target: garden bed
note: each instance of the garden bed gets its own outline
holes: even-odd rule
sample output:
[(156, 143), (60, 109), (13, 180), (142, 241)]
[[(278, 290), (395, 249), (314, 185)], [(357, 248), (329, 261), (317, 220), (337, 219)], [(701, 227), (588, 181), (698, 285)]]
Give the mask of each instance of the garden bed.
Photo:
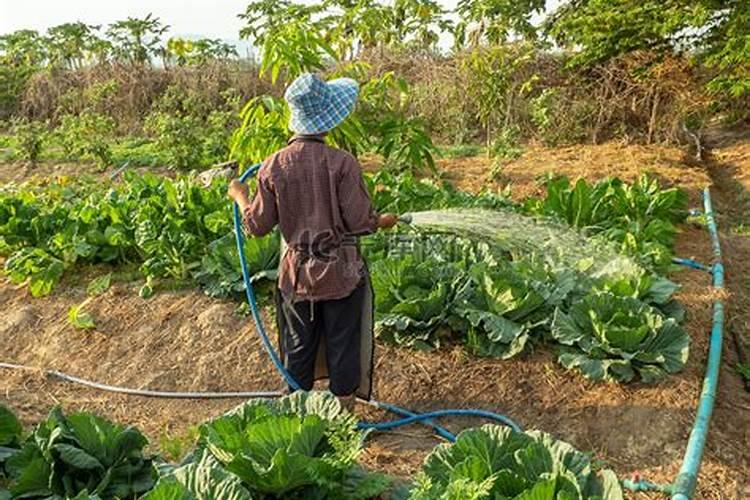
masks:
[[(684, 327), (692, 337), (691, 356), (685, 369), (655, 385), (594, 383), (561, 368), (548, 347), (505, 361), (473, 358), (459, 345), (427, 353), (379, 344), (376, 353), (376, 398), (418, 411), (451, 407), (475, 407), (505, 413), (527, 429), (540, 428), (606, 460), (622, 478), (637, 473), (655, 481), (670, 481), (677, 473), (690, 429), (702, 381), (713, 297), (708, 274), (683, 269), (670, 277), (684, 286), (677, 297), (689, 311)], [(235, 314), (236, 304), (209, 298), (196, 290), (161, 292), (147, 302), (137, 296), (140, 283), (118, 283), (90, 302), (90, 311), (99, 321), (94, 331), (77, 331), (67, 322), (67, 310), (84, 299), (87, 280), (101, 273), (102, 269), (86, 269), (83, 276), (68, 276), (51, 297), (30, 300), (27, 290), (4, 282), (0, 285), (0, 300), (5, 306), (0, 326), (0, 356), (2, 360), (55, 369), (111, 384), (163, 390), (272, 390), (281, 388), (280, 379), (264, 352), (249, 319)], [(0, 380), (0, 393), (28, 425), (41, 419), (52, 405), (96, 411), (118, 422), (138, 425), (157, 444), (165, 450), (175, 436), (189, 442), (191, 427), (236, 405), (237, 401), (176, 401), (136, 398), (98, 392), (43, 378), (38, 374), (5, 372)], [(630, 179), (650, 166), (666, 181), (682, 186), (696, 203), (701, 188), (722, 173), (720, 164), (710, 172), (681, 163), (679, 152), (669, 148), (648, 148), (608, 145), (556, 150), (532, 150), (502, 171), (518, 195), (538, 189), (534, 180), (554, 166), (556, 173), (596, 178), (613, 174)], [(732, 498), (748, 476), (750, 400), (729, 365), (722, 373), (719, 396), (699, 485), (700, 498)], [(374, 469), (404, 476), (412, 474), (436, 443), (427, 430), (416, 426), (371, 438), (363, 462)], [(710, 263), (711, 253), (707, 233), (701, 228), (685, 227), (677, 240), (676, 255)], [(483, 165), (483, 159), (472, 158), (444, 162), (449, 177), (462, 187), (477, 187), (476, 178), (488, 170), (473, 172), (468, 165)], [(730, 293), (745, 296), (733, 283), (740, 283), (740, 266), (733, 278), (732, 252), (742, 243), (733, 239), (726, 249)], [(717, 186), (717, 211), (731, 207), (734, 194), (729, 188)], [(468, 419), (448, 419), (445, 426), (453, 431), (479, 423)], [(359, 408), (367, 418), (387, 417), (374, 410)], [(270, 330), (273, 323), (267, 307), (263, 309)], [(719, 220), (720, 228), (730, 229), (726, 218)]]

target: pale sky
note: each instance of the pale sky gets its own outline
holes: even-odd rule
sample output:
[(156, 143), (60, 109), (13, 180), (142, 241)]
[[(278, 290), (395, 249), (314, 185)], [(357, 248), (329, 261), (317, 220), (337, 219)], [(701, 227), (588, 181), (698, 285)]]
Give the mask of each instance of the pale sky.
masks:
[[(141, 17), (151, 13), (160, 18), (162, 22), (171, 26), (170, 35), (199, 35), (213, 38), (238, 39), (242, 21), (236, 16), (243, 12), (250, 0), (54, 0), (0, 0), (0, 33), (6, 33), (20, 29), (35, 29), (41, 32), (52, 26), (66, 22), (82, 21), (88, 24), (107, 24), (130, 16)], [(457, 0), (443, 0), (439, 2), (448, 8), (454, 8)]]
[(90, 24), (108, 24), (127, 17), (145, 17), (149, 12), (160, 18), (162, 22), (171, 26), (170, 34), (191, 34), (217, 38), (237, 39), (243, 22), (236, 16), (242, 12), (249, 1), (244, 0), (57, 0), (0, 0), (0, 34), (27, 28), (43, 31), (52, 26), (66, 22), (81, 21)]
[[(239, 42), (239, 31), (243, 25), (242, 20), (237, 17), (252, 0), (47, 0), (0, 0), (0, 34), (8, 33), (19, 29), (34, 29), (43, 33), (50, 27), (68, 22), (82, 21), (88, 24), (105, 26), (115, 21), (124, 19), (130, 16), (142, 18), (151, 13), (170, 27), (164, 39), (175, 36), (219, 38), (237, 45), (240, 56), (250, 56), (250, 44), (245, 41)], [(437, 0), (448, 10), (453, 10), (459, 0)], [(439, 45), (445, 48), (451, 45), (450, 35), (443, 35)], [(555, 9), (563, 0), (547, 0), (548, 9)], [(320, 0), (296, 0), (305, 3), (313, 3)]]

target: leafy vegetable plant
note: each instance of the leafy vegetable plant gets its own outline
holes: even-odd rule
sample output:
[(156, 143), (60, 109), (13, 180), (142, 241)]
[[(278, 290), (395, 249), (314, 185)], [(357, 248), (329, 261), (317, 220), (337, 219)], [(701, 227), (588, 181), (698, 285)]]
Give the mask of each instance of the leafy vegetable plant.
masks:
[(96, 326), (95, 321), (91, 314), (82, 310), (91, 302), (92, 298), (105, 292), (110, 286), (112, 277), (112, 273), (107, 273), (91, 281), (87, 287), (87, 293), (89, 297), (79, 304), (72, 306), (68, 312), (68, 321), (74, 328), (81, 329), (94, 329)]
[(22, 434), (23, 430), (19, 421), (12, 411), (5, 404), (0, 404), (0, 481), (5, 475), (5, 470), (4, 466), (7, 460), (19, 451), (22, 441)]
[(653, 308), (633, 298), (616, 296), (609, 293), (594, 293), (573, 304), (567, 312), (558, 309), (553, 320), (551, 331), (554, 339), (564, 346), (559, 356), (560, 363), (567, 368), (576, 368), (587, 377), (597, 380), (631, 381), (638, 375), (642, 381), (649, 383), (681, 370), (687, 361), (689, 349), (689, 337), (672, 318), (665, 319)]
[(509, 208), (511, 204), (508, 192), (497, 192), (485, 190), (477, 194), (472, 194), (460, 191), (448, 182), (442, 182), (429, 178), (417, 178), (412, 172), (405, 172), (397, 174), (387, 170), (382, 170), (366, 177), (367, 185), (375, 208), (382, 212), (406, 213), (432, 209), (459, 207), (492, 208)]
[[(209, 250), (203, 258), (200, 270), (195, 274), (195, 278), (209, 296), (218, 297), (232, 296), (245, 290), (245, 286), (241, 270), (238, 263), (239, 256), (234, 235), (230, 234), (216, 240), (209, 244)], [(280, 236), (277, 231), (263, 237), (246, 237), (244, 248), (245, 257), (251, 276), (251, 282), (255, 283), (261, 279), (276, 280), (277, 270), (280, 253)]]
[(471, 273), (473, 285), (454, 309), (455, 315), (461, 320), (457, 326), (467, 332), (466, 342), (469, 349), (477, 355), (508, 358), (522, 352), (530, 338), (530, 334), (534, 329), (547, 324), (554, 306), (561, 305), (576, 284), (574, 273), (556, 276), (542, 263), (529, 260), (520, 260), (511, 262), (498, 262), (495, 266), (483, 263), (472, 266)]
[(590, 233), (602, 233), (607, 239), (617, 242), (624, 253), (640, 257), (658, 269), (663, 269), (669, 265), (677, 229), (676, 224), (686, 219), (687, 194), (676, 188), (663, 189), (657, 181), (644, 174), (631, 184), (625, 183), (618, 179), (606, 179), (592, 185), (580, 178), (573, 186), (566, 177), (550, 178), (546, 184), (547, 192), (545, 198), (533, 198), (526, 201), (525, 207), (528, 212), (560, 218), (572, 226), (585, 229)]
[(250, 500), (254, 498), (238, 477), (225, 469), (210, 453), (204, 451), (200, 453), (195, 461), (175, 468), (162, 476), (154, 489), (145, 495), (141, 500), (169, 500), (209, 498), (239, 500)]
[(36, 297), (47, 295), (62, 276), (64, 269), (63, 262), (46, 252), (42, 248), (26, 247), (12, 254), (5, 263), (5, 271), (13, 283), (22, 283), (28, 281), (31, 294)]
[[(121, 183), (108, 185), (90, 180), (71, 181), (64, 179), (43, 187), (28, 185), (0, 190), (0, 254), (6, 255), (5, 272), (15, 283), (27, 282), (34, 297), (49, 294), (66, 270), (80, 263), (138, 264), (152, 290), (156, 279), (165, 278), (183, 282), (191, 280), (196, 273), (201, 275), (201, 283), (209, 288), (226, 277), (219, 271), (227, 269), (229, 258), (236, 259), (231, 238), (231, 208), (224, 183), (217, 181), (207, 188), (192, 178), (182, 177), (174, 180), (149, 174), (126, 173)], [(278, 256), (278, 235), (263, 239), (248, 239), (245, 253), (254, 272), (275, 269)], [(235, 259), (232, 264), (234, 270), (232, 286), (238, 283)], [(216, 284), (217, 293), (227, 291), (227, 285)], [(215, 251), (218, 255), (205, 260), (206, 254)], [(271, 273), (257, 277), (272, 277)]]
[(624, 498), (619, 482), (611, 469), (597, 470), (588, 457), (565, 442), (559, 441), (547, 434), (536, 431), (517, 433), (508, 428), (492, 425), (486, 425), (480, 428), (466, 430), (460, 433), (455, 443), (439, 445), (427, 458), (411, 495), (412, 500), (464, 499), (468, 500), (515, 499), (555, 500), (561, 499), (616, 500)]
[(375, 294), (376, 323), (397, 343), (421, 347), (429, 347), (436, 344), (435, 331), (447, 318), (458, 290), (466, 286), (467, 277), (457, 264), (441, 261), (431, 257), (421, 258), (411, 255), (405, 255), (400, 257), (392, 256), (372, 263), (372, 283)]
[(71, 307), (68, 312), (68, 320), (74, 328), (88, 330), (96, 327), (93, 317), (88, 313), (82, 310), (88, 302), (88, 300), (80, 304)]
[(89, 413), (82, 412), (66, 416), (57, 408), (52, 410), (47, 419), (41, 423), (23, 445), (20, 451), (9, 458), (6, 464), (6, 470), (10, 479), (9, 489), (14, 498), (43, 498), (54, 497), (73, 498), (80, 494), (106, 498), (134, 498), (150, 489), (154, 485), (156, 473), (150, 457), (143, 452), (148, 440), (133, 427), (121, 427)]
[(277, 400), (256, 400), (246, 403), (225, 415), (201, 426), (201, 443), (226, 470), (235, 475), (253, 492), (287, 498), (297, 495), (301, 498), (369, 498), (377, 496), (391, 485), (380, 476), (360, 475), (356, 462), (365, 436), (356, 428), (356, 418), (342, 408), (337, 398), (328, 393), (298, 392)]

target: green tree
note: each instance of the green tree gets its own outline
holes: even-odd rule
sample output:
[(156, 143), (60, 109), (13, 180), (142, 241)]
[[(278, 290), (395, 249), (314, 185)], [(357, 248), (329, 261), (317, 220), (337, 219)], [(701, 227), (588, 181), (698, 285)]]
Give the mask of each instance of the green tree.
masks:
[(94, 55), (99, 47), (100, 37), (96, 34), (100, 27), (79, 22), (67, 23), (52, 27), (47, 32), (47, 41), (50, 63), (62, 65), (71, 69), (81, 69), (88, 58)]
[(191, 61), (195, 64), (203, 64), (212, 60), (227, 60), (238, 56), (236, 48), (230, 44), (220, 39), (202, 38), (194, 41), (193, 46), (193, 54)]
[(116, 59), (133, 64), (150, 64), (152, 56), (162, 55), (161, 38), (170, 26), (162, 24), (159, 18), (149, 14), (144, 18), (129, 17), (125, 20), (118, 21), (110, 25), (107, 33), (113, 44), (113, 54)]
[(0, 36), (0, 54), (4, 64), (11, 64), (17, 66), (41, 66), (47, 60), (47, 52), (46, 43), (43, 37), (35, 30), (18, 30), (11, 33)]
[(447, 13), (435, 0), (395, 0), (391, 5), (373, 0), (329, 0), (324, 5), (329, 9), (328, 14), (334, 28), (329, 35), (333, 43), (337, 43), (341, 56), (350, 60), (361, 51), (376, 48), (413, 47), (431, 49), (436, 46), (441, 33), (452, 29), (452, 22), (447, 17)]
[(238, 56), (235, 47), (219, 39), (202, 38), (195, 40), (191, 40), (173, 37), (169, 39), (166, 46), (166, 50), (168, 57), (179, 65), (201, 65), (213, 60), (225, 60)]
[(520, 110), (519, 99), (530, 91), (535, 81), (539, 78), (533, 70), (532, 63), (536, 55), (535, 47), (529, 43), (515, 43), (476, 48), (460, 59), (461, 71), (471, 76), (466, 78), (467, 84), (466, 92), (476, 98), (479, 105), (477, 109), (477, 119), (485, 129), (488, 152), (491, 155), (491, 145), (499, 127), (507, 128), (516, 123), (515, 117)]
[(24, 90), (30, 77), (46, 62), (47, 54), (44, 39), (35, 30), (20, 30), (0, 36), (0, 119), (11, 117), (16, 110), (18, 101)]
[(446, 12), (435, 0), (395, 0), (394, 5), (390, 10), (391, 14), (388, 19), (389, 25), (387, 33), (390, 35), (386, 41), (391, 45), (414, 45), (427, 48), (434, 47), (439, 39), (440, 33), (449, 30), (453, 24), (445, 18)]
[(304, 72), (324, 69), (326, 63), (337, 59), (336, 52), (326, 39), (326, 33), (330, 28), (330, 19), (318, 16), (325, 11), (322, 5), (304, 6), (285, 1), (279, 2), (264, 0), (251, 3), (240, 17), (247, 22), (240, 32), (241, 36), (249, 39), (262, 49), (262, 59), (260, 69), (261, 76), (269, 75), (272, 83), (276, 82), (283, 68), (286, 78), (292, 79)]
[(561, 6), (548, 20), (546, 30), (559, 45), (577, 50), (570, 65), (593, 65), (633, 51), (647, 50), (657, 54), (682, 53), (696, 56), (708, 65), (717, 69), (718, 75), (710, 84), (713, 88), (729, 90), (735, 97), (750, 93), (750, 8), (745, 0), (573, 0)]
[(313, 17), (319, 17), (325, 10), (325, 5), (304, 5), (296, 4), (287, 0), (260, 0), (249, 4), (244, 12), (238, 16), (245, 21), (245, 25), (240, 31), (241, 37), (249, 39), (261, 47), (268, 37), (272, 36), (274, 31), (281, 29), (287, 24), (291, 23), (301, 18), (307, 21), (318, 31), (322, 29), (328, 25), (328, 20), (322, 19), (313, 22)]
[(750, 96), (750, 8), (747, 3), (738, 1), (726, 2), (732, 6), (721, 12), (717, 23), (713, 28), (706, 42), (706, 49), (699, 55), (709, 67), (715, 68), (718, 74), (709, 83), (709, 89), (717, 91), (723, 91), (734, 97)]
[(537, 29), (532, 22), (532, 16), (545, 12), (545, 0), (459, 0), (456, 11), (460, 18), (454, 31), (456, 47), (461, 48), (467, 45), (475, 47), (484, 42), (491, 44), (499, 44), (505, 42), (512, 35), (528, 40), (536, 40), (538, 36)]
[(175, 61), (177, 65), (183, 66), (187, 64), (194, 49), (194, 45), (192, 41), (187, 39), (172, 37), (167, 42), (166, 49), (168, 53)]

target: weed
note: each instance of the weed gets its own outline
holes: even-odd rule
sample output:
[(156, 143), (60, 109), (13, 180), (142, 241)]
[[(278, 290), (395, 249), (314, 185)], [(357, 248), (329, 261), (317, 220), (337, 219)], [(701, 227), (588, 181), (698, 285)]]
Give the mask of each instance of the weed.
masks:
[(169, 460), (174, 461), (179, 461), (186, 455), (187, 451), (195, 445), (199, 436), (199, 431), (197, 426), (191, 426), (184, 432), (177, 434), (170, 434), (167, 430), (163, 430), (159, 439), (159, 447)]
[(446, 146), (440, 148), (440, 156), (446, 158), (462, 158), (479, 156), (485, 150), (482, 146), (474, 144), (457, 144)]

